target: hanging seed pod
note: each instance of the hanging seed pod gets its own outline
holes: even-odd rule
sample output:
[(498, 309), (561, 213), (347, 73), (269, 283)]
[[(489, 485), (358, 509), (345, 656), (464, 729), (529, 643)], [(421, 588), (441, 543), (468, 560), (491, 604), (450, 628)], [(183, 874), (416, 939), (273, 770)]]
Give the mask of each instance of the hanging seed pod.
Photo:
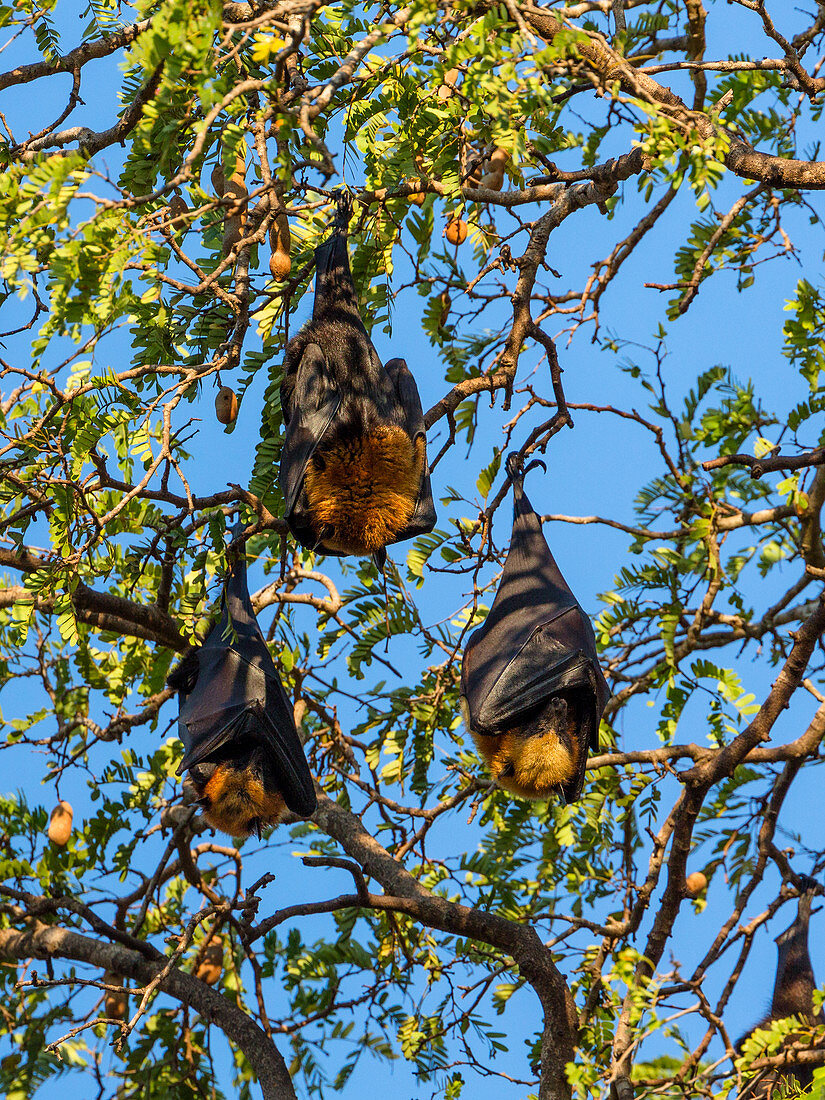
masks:
[(223, 386), (218, 392), (215, 399), (215, 407), (216, 417), (219, 422), (223, 424), (230, 424), (236, 419), (238, 411), (238, 401), (235, 392), (229, 387)]
[(188, 212), (188, 205), (181, 195), (175, 193), (171, 198), (169, 204), (169, 209), (170, 215), (173, 219), (178, 218)]
[(687, 876), (685, 884), (688, 896), (695, 899), (706, 890), (708, 883), (707, 877), (701, 872), (694, 872)]
[[(227, 256), (242, 238), (246, 215), (245, 208), (241, 207), (237, 212), (226, 215), (224, 222), (224, 232), (222, 245), (223, 255)], [(245, 181), (245, 161), (243, 155), (239, 154), (237, 158), (235, 171), (226, 186), (225, 194), (231, 197), (237, 203), (248, 198), (248, 191)]]
[(445, 289), (439, 296), (439, 300), (441, 304), (441, 310), (438, 322), (440, 328), (443, 328), (446, 324), (449, 317), (451, 305), (451, 298), (448, 291)]
[(270, 227), (269, 234), (271, 253), (269, 264), (271, 275), (277, 280), (281, 281), (286, 279), (291, 271), (291, 260), (290, 256), (291, 244), (291, 238), (288, 219), (285, 213), (279, 213)]
[(467, 223), (462, 219), (451, 218), (445, 227), (444, 234), (449, 243), (456, 246), (461, 244), (466, 239), (468, 231)]
[(485, 174), (480, 178), (479, 187), (500, 191), (504, 185), (505, 166), (509, 158), (505, 150), (496, 147), (485, 161)]
[(477, 189), (481, 184), (481, 179), (484, 168), (484, 158), (478, 151), (465, 145), (463, 149), (461, 168), (461, 177), (464, 182), (464, 186), (470, 189)]
[[(106, 1018), (120, 1021), (126, 1018), (128, 1007), (128, 998), (125, 991), (106, 990), (104, 1000)], [(103, 981), (105, 985), (116, 986), (123, 986), (123, 976), (110, 970), (104, 972)]]
[(226, 192), (226, 181), (222, 165), (220, 161), (212, 168), (210, 179), (212, 186), (217, 197), (222, 198)]
[(438, 87), (437, 97), (439, 101), (444, 101), (448, 100), (455, 94), (455, 90), (454, 86), (459, 76), (460, 70), (457, 68), (452, 68), (445, 73), (444, 78), (444, 82)]
[(223, 969), (223, 942), (220, 936), (214, 938), (204, 950), (200, 961), (197, 967), (195, 976), (200, 980), (211, 986), (217, 983), (221, 976)]
[(188, 231), (189, 226), (185, 216), (188, 212), (189, 208), (182, 196), (176, 194), (171, 197), (169, 204), (169, 212), (172, 228), (179, 231), (184, 234)]
[(72, 833), (73, 811), (72, 807), (67, 801), (60, 801), (51, 812), (47, 834), (50, 841), (63, 848), (67, 843)]

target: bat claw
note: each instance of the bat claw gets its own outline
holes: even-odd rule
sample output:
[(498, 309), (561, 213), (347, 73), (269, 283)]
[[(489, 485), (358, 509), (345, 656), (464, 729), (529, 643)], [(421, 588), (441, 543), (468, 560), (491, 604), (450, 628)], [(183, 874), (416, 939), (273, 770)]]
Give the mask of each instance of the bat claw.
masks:
[(505, 464), (506, 471), (511, 481), (517, 481), (521, 482), (530, 471), (539, 466), (547, 473), (547, 467), (543, 460), (539, 459), (535, 459), (525, 467), (523, 456), (518, 452), (510, 452), (507, 456)]
[(818, 881), (814, 878), (805, 874), (799, 874), (799, 887), (800, 893), (806, 893), (810, 892), (815, 893), (822, 893), (822, 889)]
[(347, 231), (349, 222), (352, 216), (353, 206), (351, 195), (346, 191), (341, 188), (334, 191), (337, 206), (335, 218), (335, 229), (344, 233)]

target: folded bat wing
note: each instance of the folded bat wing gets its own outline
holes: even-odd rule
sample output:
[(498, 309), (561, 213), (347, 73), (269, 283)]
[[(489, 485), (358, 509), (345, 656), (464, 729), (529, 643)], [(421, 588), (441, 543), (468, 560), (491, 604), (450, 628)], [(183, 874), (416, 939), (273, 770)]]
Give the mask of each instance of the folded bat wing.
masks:
[(527, 714), (562, 692), (577, 691), (584, 704), (584, 718), (579, 734), (582, 741), (577, 775), (562, 791), (569, 802), (581, 793), (588, 747), (597, 748), (599, 723), (610, 692), (599, 665), (593, 627), (564, 579), (544, 537), (539, 520), (523, 490), (523, 472), (508, 461), (514, 492), (514, 518), (511, 543), (496, 597), (484, 623), (470, 637), (463, 660), (461, 690), (468, 709), (470, 729), (488, 738), (503, 734)]
[(234, 566), (225, 586), (222, 615), (197, 654), (198, 672), (191, 690), (181, 694), (179, 729), (185, 752), (177, 774), (204, 762), (234, 743), (256, 741), (265, 746), (278, 779), (278, 788), (289, 809), (305, 818), (314, 812), (316, 800), (312, 779), (295, 725), (292, 711), (253, 611), (247, 585), (245, 560), (241, 556)]
[[(406, 432), (415, 444), (420, 440), (426, 445), (426, 430), (422, 406), (417, 384), (404, 359), (394, 358), (386, 363), (385, 368), (397, 395), (399, 403), (404, 411)], [(431, 531), (437, 519), (433, 500), (429, 469), (425, 456), (418, 495), (414, 512), (408, 524), (395, 538), (394, 542), (403, 541)]]
[(282, 453), (279, 478), (285, 505), (285, 514), (287, 521), (302, 530), (305, 522), (301, 514), (299, 500), (307, 465), (333, 420), (341, 405), (341, 396), (327, 368), (326, 359), (317, 344), (309, 344), (302, 354), (296, 372), (293, 406)]
[[(777, 937), (778, 959), (776, 976), (771, 1008), (772, 1018), (780, 1018), (784, 1016), (811, 1012), (813, 1008), (813, 991), (817, 988), (809, 951), (809, 925), (814, 897), (818, 889), (817, 881), (802, 875), (804, 891), (799, 897), (797, 916), (793, 923)], [(821, 1012), (818, 1019), (824, 1019)]]

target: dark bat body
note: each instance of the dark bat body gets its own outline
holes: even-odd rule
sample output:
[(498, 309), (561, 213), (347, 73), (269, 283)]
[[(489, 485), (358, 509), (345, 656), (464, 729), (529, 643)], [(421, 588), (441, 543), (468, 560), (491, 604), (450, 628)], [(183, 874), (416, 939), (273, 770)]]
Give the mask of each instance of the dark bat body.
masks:
[(336, 555), (373, 555), (383, 564), (385, 546), (431, 530), (436, 520), (429, 479), (423, 411), (415, 381), (403, 359), (393, 359), (383, 367), (361, 320), (351, 276), (344, 230), (339, 226), (316, 251), (316, 280), (313, 316), (287, 345), (281, 395), (286, 434), (280, 464), (280, 484), (285, 502), (285, 517), (292, 533), (303, 546)]
[(211, 825), (234, 836), (247, 836), (283, 819), (290, 811), (307, 818), (317, 806), (313, 783), (294, 721), (293, 714), (254, 614), (247, 587), (245, 558), (238, 558), (225, 584), (221, 615), (201, 647), (189, 654), (168, 677), (168, 685), (178, 691), (180, 707), (179, 731), (185, 750), (177, 774), (187, 769), (196, 797)]
[[(815, 1015), (813, 1005), (813, 992), (817, 988), (808, 946), (809, 923), (813, 901), (818, 885), (813, 879), (807, 879), (808, 889), (799, 897), (797, 917), (789, 927), (776, 938), (778, 953), (777, 968), (770, 1013), (736, 1043), (738, 1051), (754, 1031), (770, 1025), (772, 1021), (794, 1016), (805, 1019), (810, 1023), (825, 1023), (825, 1014), (821, 1011)], [(812, 1083), (814, 1067), (793, 1064), (759, 1078), (742, 1094), (754, 1100), (769, 1100), (775, 1093), (779, 1096), (783, 1082), (795, 1082), (804, 1088)]]
[(599, 722), (610, 693), (599, 665), (592, 626), (563, 578), (545, 540), (540, 523), (523, 490), (523, 472), (511, 454), (506, 465), (514, 488), (514, 519), (511, 544), (494, 603), (483, 625), (472, 634), (463, 656), (461, 690), (465, 722), (499, 786), (522, 798), (543, 799), (560, 792), (568, 803), (580, 797), (589, 746), (597, 749)]

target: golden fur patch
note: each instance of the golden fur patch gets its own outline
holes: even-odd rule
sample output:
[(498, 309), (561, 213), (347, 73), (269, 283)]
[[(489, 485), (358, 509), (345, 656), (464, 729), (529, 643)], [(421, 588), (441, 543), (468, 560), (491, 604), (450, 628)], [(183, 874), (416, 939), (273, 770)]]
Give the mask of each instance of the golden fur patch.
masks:
[(498, 785), (516, 796), (527, 799), (546, 799), (557, 793), (559, 787), (573, 780), (578, 768), (579, 752), (574, 730), (570, 739), (573, 749), (564, 744), (553, 730), (549, 730), (527, 737), (517, 732), (509, 732), (496, 736), (485, 736), (470, 730), (479, 752), (487, 764)]
[(354, 437), (317, 451), (318, 463), (310, 460), (306, 469), (304, 485), (314, 526), (328, 548), (347, 554), (369, 554), (381, 549), (408, 525), (414, 511), (425, 462), (425, 440), (421, 436), (413, 443), (401, 427), (378, 426), (367, 435)]
[(204, 786), (201, 796), (207, 800), (204, 810), (205, 817), (213, 827), (232, 836), (248, 837), (257, 826), (261, 827), (277, 824), (287, 816), (288, 809), (281, 793), (268, 793), (260, 780), (243, 771), (238, 771), (226, 765), (220, 765)]

